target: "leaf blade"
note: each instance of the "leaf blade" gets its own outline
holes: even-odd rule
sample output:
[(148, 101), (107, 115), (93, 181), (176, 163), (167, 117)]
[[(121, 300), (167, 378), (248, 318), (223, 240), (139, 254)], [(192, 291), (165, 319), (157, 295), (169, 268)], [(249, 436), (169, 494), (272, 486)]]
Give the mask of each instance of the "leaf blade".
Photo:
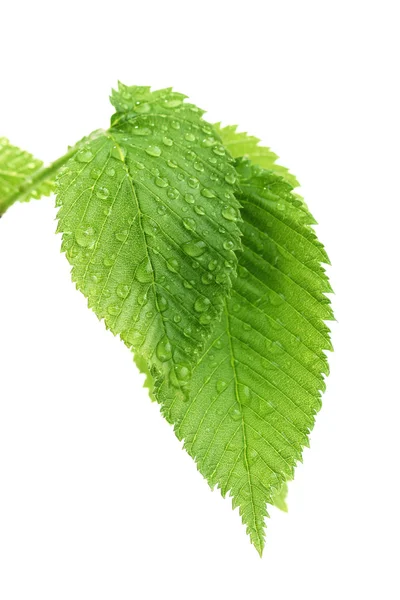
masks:
[(54, 187), (52, 181), (42, 181), (36, 186), (31, 186), (25, 191), (24, 184), (31, 181), (43, 169), (43, 162), (35, 157), (31, 154), (11, 144), (7, 138), (0, 137), (0, 214), (5, 211), (12, 202), (13, 197), (18, 195), (18, 200), (24, 202), (44, 196), (49, 196), (52, 192)]
[[(302, 207), (294, 205), (289, 186), (278, 176), (242, 160), (238, 162), (238, 171), (241, 175), (243, 252), (239, 259), (239, 277), (234, 283), (231, 297), (225, 301), (225, 316), (215, 330), (193, 372), (191, 392), (188, 403), (183, 403), (164, 382), (157, 395), (164, 415), (174, 426), (177, 437), (183, 440), (185, 449), (196, 460), (199, 470), (212, 486), (219, 486), (223, 495), (230, 493), (233, 497), (233, 508), (238, 507), (253, 544), (261, 555), (265, 540), (264, 530), (268, 504), (278, 503), (284, 508), (281, 495), (286, 482), (293, 478), (295, 465), (299, 461), (321, 403), (320, 394), (324, 389), (323, 373), (327, 371), (327, 362), (323, 350), (330, 347), (329, 335), (323, 321), (333, 317), (328, 303), (314, 297), (322, 297), (329, 288), (326, 276), (308, 266), (312, 259), (319, 264), (326, 256), (320, 245), (313, 238)], [(304, 241), (299, 247), (299, 237), (288, 235), (284, 254), (277, 249), (283, 225), (298, 233)], [(270, 217), (282, 213), (265, 234), (261, 211)], [(284, 204), (283, 211), (275, 205), (280, 202)], [(311, 285), (306, 278), (312, 272)], [(273, 264), (276, 257), (280, 264)], [(290, 269), (291, 277), (285, 274)]]
[[(148, 361), (151, 374), (171, 377), (179, 393), (186, 393), (188, 374), (193, 357), (203, 345), (222, 309), (223, 299), (230, 289), (235, 274), (237, 259), (234, 251), (240, 247), (239, 204), (234, 195), (236, 174), (231, 160), (221, 148), (210, 127), (201, 118), (201, 111), (194, 111), (170, 91), (151, 92), (147, 89), (130, 88), (135, 111), (117, 112), (110, 130), (83, 145), (59, 178), (59, 231), (63, 232), (63, 247), (73, 267), (73, 279), (88, 298), (90, 305), (109, 328)], [(138, 112), (137, 97), (146, 108), (143, 113)], [(165, 114), (165, 99), (173, 104)], [(209, 131), (206, 145), (200, 142)], [(118, 92), (115, 103), (120, 108)]]

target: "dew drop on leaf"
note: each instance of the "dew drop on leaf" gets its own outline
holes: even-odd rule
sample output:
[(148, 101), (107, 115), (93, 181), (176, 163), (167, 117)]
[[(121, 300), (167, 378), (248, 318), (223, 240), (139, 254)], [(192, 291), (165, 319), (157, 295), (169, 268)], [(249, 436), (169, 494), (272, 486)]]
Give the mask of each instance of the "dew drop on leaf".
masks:
[(198, 257), (202, 255), (205, 251), (206, 250), (206, 246), (205, 242), (201, 241), (192, 241), (186, 243), (182, 245), (182, 249), (186, 255), (190, 256), (191, 257)]
[(228, 240), (223, 243), (223, 245), (224, 249), (228, 250), (232, 250), (234, 246), (233, 242), (230, 240)]
[(184, 200), (189, 204), (193, 204), (195, 201), (194, 196), (191, 194), (187, 193), (186, 195), (185, 193)]
[(125, 242), (129, 234), (129, 231), (127, 230), (123, 230), (115, 233), (115, 238), (118, 240), (116, 241)]
[(158, 303), (159, 311), (162, 312), (166, 311), (167, 310), (169, 305), (167, 299), (163, 296), (159, 296), (158, 299)]
[(179, 269), (179, 264), (178, 260), (174, 258), (170, 258), (167, 262), (167, 267), (169, 271), (177, 273)]
[(94, 156), (92, 152), (88, 149), (83, 149), (79, 151), (78, 151), (76, 155), (75, 156), (77, 161), (83, 163), (88, 163), (92, 160)]
[(123, 299), (124, 299), (128, 296), (130, 289), (129, 285), (125, 284), (119, 284), (117, 287), (116, 292), (119, 297)]
[(203, 188), (201, 191), (201, 193), (204, 197), (209, 198), (215, 198), (216, 196), (213, 190), (209, 188)]
[(157, 146), (149, 145), (145, 150), (145, 152), (149, 155), (153, 157), (158, 157), (160, 156), (162, 152), (160, 148)]
[(158, 187), (163, 188), (168, 187), (169, 184), (167, 180), (163, 178), (159, 177), (158, 176), (155, 180), (155, 183)]
[(191, 231), (196, 231), (196, 222), (194, 219), (190, 218), (185, 218), (187, 219), (183, 219), (183, 224), (185, 228)]
[(233, 172), (228, 174), (225, 177), (225, 181), (228, 183), (232, 185), (235, 184), (236, 180), (236, 177), (234, 173)]
[(202, 283), (205, 285), (210, 285), (214, 280), (214, 278), (212, 274), (210, 273), (204, 273), (201, 278)]
[(138, 265), (136, 272), (136, 279), (141, 283), (149, 283), (151, 282), (153, 278), (153, 274), (151, 264), (147, 257)]
[(226, 388), (227, 384), (225, 380), (220, 379), (220, 380), (217, 381), (216, 388), (218, 393), (220, 393)]
[(95, 242), (95, 230), (91, 227), (86, 228), (78, 228), (75, 234), (75, 238), (78, 245), (85, 248), (92, 248)]
[(224, 218), (229, 221), (237, 221), (238, 217), (237, 212), (235, 208), (231, 206), (225, 206), (221, 213)]
[(171, 345), (166, 336), (164, 336), (159, 342), (157, 345), (156, 349), (156, 353), (157, 357), (161, 362), (165, 362), (171, 359), (172, 357), (172, 350)]
[(106, 199), (108, 198), (110, 193), (107, 187), (99, 187), (96, 192), (96, 196), (100, 199)]
[(200, 297), (195, 301), (194, 306), (195, 310), (198, 312), (205, 312), (209, 310), (211, 303), (209, 299), (205, 297)]

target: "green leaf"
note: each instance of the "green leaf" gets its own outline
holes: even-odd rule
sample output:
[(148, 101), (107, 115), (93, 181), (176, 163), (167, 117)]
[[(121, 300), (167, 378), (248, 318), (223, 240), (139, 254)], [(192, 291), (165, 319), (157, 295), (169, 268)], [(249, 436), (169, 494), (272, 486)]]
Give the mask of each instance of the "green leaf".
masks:
[(112, 127), (81, 146), (75, 157), (66, 164), (58, 179), (59, 231), (63, 233), (63, 249), (73, 267), (72, 276), (78, 287), (88, 298), (89, 305), (111, 330), (146, 360), (153, 378), (168, 376), (182, 395), (186, 395), (191, 366), (219, 317), (236, 272), (237, 259), (234, 251), (240, 247), (239, 204), (234, 195), (237, 172), (214, 130), (202, 118), (203, 111), (184, 101), (185, 97), (168, 89), (153, 92), (143, 87), (127, 87), (120, 84), (119, 90), (113, 92), (112, 101), (118, 112), (112, 117)]
[(299, 184), (295, 176), (290, 173), (288, 169), (275, 163), (280, 158), (268, 147), (258, 145), (261, 140), (244, 132), (237, 132), (237, 125), (222, 127), (220, 123), (216, 123), (215, 128), (221, 137), (223, 143), (233, 157), (237, 158), (241, 157), (248, 158), (254, 164), (262, 167), (267, 170), (271, 170), (285, 178), (290, 183), (293, 188), (297, 187)]
[(35, 158), (29, 153), (14, 146), (4, 137), (0, 137), (0, 216), (14, 201), (14, 197), (18, 195), (18, 200), (23, 201), (28, 201), (33, 198), (39, 198), (44, 195), (48, 196), (53, 190), (52, 182), (39, 180), (36, 185), (36, 178), (41, 171), (43, 166), (43, 162)]
[(184, 447), (196, 461), (200, 471), (212, 487), (217, 485), (224, 496), (228, 493), (233, 497), (233, 507), (238, 507), (252, 542), (261, 555), (264, 545), (264, 519), (267, 514), (266, 504), (280, 502), (279, 496), (286, 481), (293, 478), (294, 468), (308, 442), (308, 437), (321, 404), (320, 393), (325, 387), (323, 375), (329, 372), (324, 350), (331, 349), (328, 328), (323, 321), (334, 318), (326, 295), (331, 289), (321, 263), (328, 262), (327, 255), (310, 226), (312, 222), (291, 192), (291, 186), (276, 174), (239, 159), (237, 163), (241, 184), (243, 251), (239, 258), (239, 275), (234, 284), (231, 298), (226, 301), (223, 316), (193, 371), (189, 401), (177, 396), (166, 381), (156, 394), (164, 415), (174, 425), (177, 438), (184, 440)]
[(274, 495), (271, 503), (278, 508), (284, 512), (288, 512), (287, 500), (286, 500), (288, 492), (288, 487), (287, 482), (284, 482), (281, 487), (279, 491)]

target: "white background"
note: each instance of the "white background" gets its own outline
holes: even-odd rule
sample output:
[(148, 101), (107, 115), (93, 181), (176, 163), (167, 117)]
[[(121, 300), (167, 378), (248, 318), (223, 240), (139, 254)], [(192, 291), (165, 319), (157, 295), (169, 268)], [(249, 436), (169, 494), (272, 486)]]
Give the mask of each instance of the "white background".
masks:
[(0, 133), (47, 162), (63, 154), (67, 146), (95, 128), (106, 127), (112, 111), (107, 95), (118, 79), (128, 84), (172, 85), (208, 111), (208, 119), (238, 124), (271, 146), (302, 182), (302, 192), (319, 222), (317, 231), (331, 258), (334, 307), (338, 322), (333, 327), (334, 354), (323, 407), (295, 480), (290, 486), (288, 515), (272, 509), (262, 561), (248, 542), (237, 512), (216, 492), (212, 493), (144, 391), (128, 350), (100, 325), (70, 282), (68, 261), (59, 253), (60, 239), (55, 236), (55, 210), (51, 199), (13, 206), (0, 223), (0, 600), (217, 599), (270, 598), (307, 600), (400, 598), (399, 563), (399, 311), (398, 287), (399, 271), (399, 22), (397, 1), (342, 1), (150, 2), (36, 2), (4, 2), (1, 9)]

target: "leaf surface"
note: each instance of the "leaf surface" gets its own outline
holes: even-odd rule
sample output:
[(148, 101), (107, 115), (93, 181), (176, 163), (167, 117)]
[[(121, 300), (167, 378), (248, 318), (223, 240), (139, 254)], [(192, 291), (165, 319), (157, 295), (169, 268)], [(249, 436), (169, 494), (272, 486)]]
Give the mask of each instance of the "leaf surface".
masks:
[(233, 506), (238, 508), (252, 542), (261, 555), (264, 545), (264, 522), (268, 503), (282, 504), (286, 481), (292, 479), (295, 465), (299, 461), (321, 403), (320, 393), (325, 387), (323, 374), (329, 372), (324, 349), (331, 349), (328, 329), (324, 321), (333, 317), (326, 295), (331, 289), (321, 264), (329, 260), (310, 226), (313, 221), (298, 204), (289, 184), (276, 174), (239, 159), (237, 164), (241, 185), (243, 252), (239, 257), (239, 275), (234, 284), (231, 298), (225, 301), (223, 316), (193, 371), (189, 401), (182, 401), (165, 382), (160, 388), (157, 398), (168, 421), (174, 424), (176, 436), (184, 441), (184, 447), (196, 461), (200, 471), (212, 487), (218, 485), (223, 495), (229, 493), (233, 498)]
[(89, 305), (114, 333), (118, 335), (148, 363), (150, 372), (157, 378), (168, 375), (178, 393), (186, 394), (191, 364), (203, 346), (221, 312), (224, 299), (231, 287), (236, 271), (237, 258), (234, 251), (240, 247), (239, 204), (234, 195), (236, 174), (232, 161), (211, 128), (202, 118), (202, 111), (184, 101), (185, 97), (169, 89), (151, 92), (149, 88), (127, 87), (121, 84), (111, 99), (118, 112), (113, 116), (111, 129), (82, 145), (78, 153), (66, 165), (58, 180), (59, 229), (63, 234), (63, 247), (72, 266), (72, 276), (78, 287), (89, 299)]

